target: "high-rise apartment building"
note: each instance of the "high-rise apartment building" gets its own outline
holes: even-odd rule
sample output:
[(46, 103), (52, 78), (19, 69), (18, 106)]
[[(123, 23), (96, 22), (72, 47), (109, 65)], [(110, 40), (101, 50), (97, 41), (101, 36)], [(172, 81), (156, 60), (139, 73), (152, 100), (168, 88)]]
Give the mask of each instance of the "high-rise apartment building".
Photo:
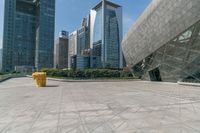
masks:
[(90, 43), (92, 50), (91, 67), (94, 68), (122, 68), (123, 66), (123, 58), (121, 46), (120, 46), (122, 38), (122, 7), (116, 4), (110, 2), (106, 0), (103, 0), (99, 3), (93, 8), (92, 9), (90, 13)]
[(68, 68), (68, 32), (64, 31), (61, 31), (59, 38), (55, 41), (54, 50), (54, 68), (62, 69), (67, 68)]
[(45, 68), (49, 68), (53, 67), (53, 62), (54, 40), (54, 33), (55, 11), (55, 0), (5, 0), (4, 28), (3, 47), (3, 71), (12, 71), (17, 66), (25, 66), (29, 67), (31, 66), (37, 69)]

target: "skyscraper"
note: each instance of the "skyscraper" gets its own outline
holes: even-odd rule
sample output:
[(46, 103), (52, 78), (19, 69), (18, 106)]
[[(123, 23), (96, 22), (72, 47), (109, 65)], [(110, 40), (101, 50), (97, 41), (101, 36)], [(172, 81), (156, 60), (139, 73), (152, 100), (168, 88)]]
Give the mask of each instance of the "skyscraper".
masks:
[(90, 14), (87, 18), (83, 18), (81, 25), (81, 27), (76, 31), (70, 34), (69, 39), (69, 68), (78, 69), (82, 69), (91, 67), (90, 66), (90, 56), (91, 55), (87, 54), (90, 48)]
[(65, 69), (63, 68), (68, 68), (68, 32), (64, 31), (61, 31), (59, 38), (55, 41), (54, 50), (54, 68)]
[(82, 23), (81, 29), (80, 27), (77, 31), (77, 55), (82, 55), (82, 53), (85, 49), (89, 49), (90, 47), (90, 42), (89, 37), (90, 39), (90, 33), (89, 35), (90, 31), (89, 25), (87, 19), (88, 18), (83, 18)]
[(70, 33), (69, 38), (69, 44), (68, 59), (68, 68), (71, 68), (72, 66), (72, 61), (74, 56), (77, 55), (77, 31), (73, 31), (75, 32)]
[(53, 62), (54, 40), (54, 33), (55, 11), (55, 0), (5, 0), (4, 28), (3, 47), (3, 71), (12, 71), (17, 66), (26, 66), (31, 67), (29, 66), (35, 67), (38, 69), (45, 68), (49, 68), (53, 67)]
[(93, 8), (92, 9), (90, 13), (91, 17), (90, 28), (90, 43), (92, 50), (91, 67), (96, 68), (122, 68), (123, 66), (123, 59), (122, 52), (120, 44), (121, 44), (122, 36), (122, 7), (116, 4), (110, 2), (106, 0), (103, 0), (99, 3)]

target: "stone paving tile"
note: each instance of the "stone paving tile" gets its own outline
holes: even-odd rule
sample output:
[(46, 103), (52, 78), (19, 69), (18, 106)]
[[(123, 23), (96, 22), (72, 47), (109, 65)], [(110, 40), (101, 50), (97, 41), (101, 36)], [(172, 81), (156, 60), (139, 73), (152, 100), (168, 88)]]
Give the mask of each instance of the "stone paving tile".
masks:
[(173, 83), (161, 83), (141, 81), (119, 82), (108, 82), (104, 83), (100, 82), (64, 82), (48, 81), (48, 87), (42, 88), (36, 88), (33, 80), (29, 78), (19, 78), (8, 80), (0, 84), (0, 133), (136, 133), (196, 133), (200, 133), (200, 88), (198, 87), (181, 86)]

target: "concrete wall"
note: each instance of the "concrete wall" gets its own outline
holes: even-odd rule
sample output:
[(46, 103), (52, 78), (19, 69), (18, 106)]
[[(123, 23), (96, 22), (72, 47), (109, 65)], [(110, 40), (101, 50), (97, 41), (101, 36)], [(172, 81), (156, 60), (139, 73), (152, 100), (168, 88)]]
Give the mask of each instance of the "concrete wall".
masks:
[(2, 65), (2, 57), (3, 51), (4, 50), (0, 49), (0, 71), (1, 73)]

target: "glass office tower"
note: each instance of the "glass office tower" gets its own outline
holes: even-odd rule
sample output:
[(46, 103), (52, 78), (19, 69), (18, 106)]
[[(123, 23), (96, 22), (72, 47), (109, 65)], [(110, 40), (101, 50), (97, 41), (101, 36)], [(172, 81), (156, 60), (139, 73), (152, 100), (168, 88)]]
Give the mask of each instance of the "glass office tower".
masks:
[(55, 0), (5, 0), (4, 28), (3, 47), (3, 71), (13, 71), (15, 67), (20, 66), (34, 67), (38, 69), (45, 68), (49, 68), (53, 67), (53, 62), (54, 40), (54, 33), (55, 11)]
[(122, 39), (122, 7), (116, 4), (110, 2), (106, 0), (104, 0), (99, 3), (93, 8), (92, 9), (90, 14), (91, 16), (91, 29), (90, 27), (91, 33), (91, 39), (90, 43), (92, 50), (91, 67), (94, 68), (121, 68), (123, 67), (123, 63), (122, 52), (120, 44)]

